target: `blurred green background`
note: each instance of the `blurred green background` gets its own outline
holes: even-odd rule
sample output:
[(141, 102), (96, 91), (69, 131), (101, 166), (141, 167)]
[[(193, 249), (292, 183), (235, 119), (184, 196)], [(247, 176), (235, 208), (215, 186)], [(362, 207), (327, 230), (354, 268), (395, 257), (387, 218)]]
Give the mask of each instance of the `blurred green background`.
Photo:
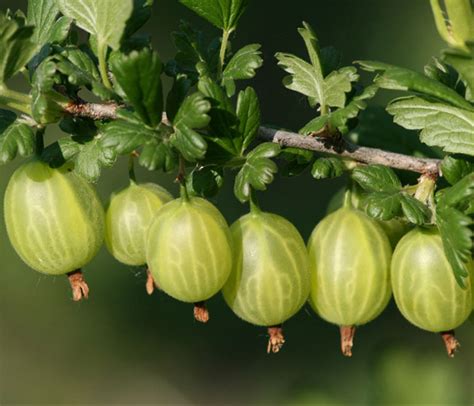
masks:
[[(193, 321), (191, 306), (173, 301), (162, 293), (148, 297), (144, 291), (144, 272), (116, 263), (104, 249), (84, 271), (92, 291), (90, 300), (73, 304), (66, 278), (45, 277), (29, 269), (17, 257), (7, 240), (3, 220), (0, 227), (0, 404), (130, 404), (145, 403), (178, 404), (303, 404), (324, 405), (437, 404), (474, 405), (474, 323), (470, 320), (456, 332), (463, 345), (455, 360), (448, 359), (440, 338), (415, 328), (402, 318), (393, 304), (375, 321), (358, 330), (353, 359), (346, 359), (340, 354), (338, 328), (322, 321), (307, 307), (285, 325), (287, 342), (282, 352), (276, 355), (266, 355), (266, 332), (236, 319), (219, 296), (210, 301), (211, 321), (205, 326)], [(423, 65), (443, 47), (434, 28), (428, 0), (322, 0), (281, 2), (252, 0), (238, 31), (234, 46), (262, 42), (266, 63), (253, 83), (260, 96), (265, 121), (297, 130), (313, 116), (305, 100), (281, 86), (282, 71), (276, 66), (273, 56), (276, 51), (289, 51), (303, 56), (304, 49), (296, 30), (303, 19), (314, 26), (323, 45), (333, 45), (343, 51), (345, 64), (356, 59), (377, 59), (421, 70)], [(314, 181), (307, 173), (296, 179), (278, 178), (261, 198), (262, 208), (284, 215), (299, 228), (305, 239), (322, 216), (332, 194), (342, 185), (342, 181)], [(156, 0), (153, 17), (144, 30), (152, 33), (154, 45), (165, 61), (174, 55), (169, 33), (177, 27), (180, 19), (188, 20), (212, 34), (212, 28), (189, 12), (175, 0)], [(122, 160), (112, 169), (106, 170), (97, 187), (104, 202), (112, 191), (126, 184), (126, 163)], [(230, 223), (247, 210), (233, 198), (231, 177), (216, 202)], [(172, 176), (139, 171), (140, 180), (153, 180), (176, 192)], [(8, 180), (18, 163), (0, 168), (0, 195), (2, 199)], [(26, 9), (26, 0), (0, 0), (1, 8)], [(55, 138), (55, 130), (48, 130), (47, 142)]]

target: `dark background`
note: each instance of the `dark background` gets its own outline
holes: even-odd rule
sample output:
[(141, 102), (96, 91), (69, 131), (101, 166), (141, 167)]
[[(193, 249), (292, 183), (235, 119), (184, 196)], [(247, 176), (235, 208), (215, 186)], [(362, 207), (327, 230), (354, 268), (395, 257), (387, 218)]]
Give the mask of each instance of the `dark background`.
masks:
[[(263, 403), (270, 404), (445, 404), (474, 405), (474, 323), (469, 321), (457, 331), (464, 347), (453, 361), (447, 358), (440, 338), (415, 328), (402, 318), (393, 304), (376, 320), (358, 331), (353, 359), (345, 359), (339, 352), (338, 328), (321, 321), (307, 306), (285, 325), (287, 341), (282, 353), (267, 356), (265, 331), (242, 322), (233, 315), (219, 296), (210, 301), (211, 321), (205, 326), (193, 321), (191, 306), (173, 301), (162, 293), (148, 297), (144, 290), (144, 275), (139, 270), (118, 264), (104, 249), (84, 271), (92, 291), (88, 302), (72, 303), (66, 277), (45, 277), (31, 270), (19, 260), (8, 241), (2, 220), (0, 224), (0, 404), (26, 403), (35, 404), (102, 404), (106, 403), (221, 404)], [(265, 122), (297, 129), (314, 116), (304, 99), (281, 86), (282, 71), (276, 66), (273, 56), (276, 51), (288, 51), (303, 56), (304, 48), (296, 29), (304, 19), (315, 27), (322, 45), (333, 45), (343, 51), (345, 64), (357, 59), (376, 59), (420, 70), (443, 46), (437, 35), (427, 0), (331, 0), (277, 2), (266, 0), (253, 0), (241, 23), (234, 43), (235, 47), (255, 42), (262, 43), (266, 64), (253, 82), (260, 96)], [(322, 216), (330, 196), (342, 185), (343, 181), (315, 181), (307, 174), (295, 179), (278, 178), (261, 198), (262, 208), (284, 215), (297, 226), (305, 239)], [(156, 0), (152, 19), (143, 30), (152, 33), (154, 45), (166, 62), (174, 54), (169, 32), (177, 28), (180, 19), (187, 19), (210, 34), (217, 34), (208, 24), (193, 15), (175, 0)], [(113, 169), (106, 170), (97, 186), (104, 203), (112, 191), (126, 185), (126, 162), (121, 160)], [(234, 200), (230, 178), (216, 202), (230, 223), (248, 210)], [(138, 178), (157, 182), (177, 193), (172, 176), (139, 171)], [(0, 195), (2, 199), (8, 179), (17, 166), (16, 162), (0, 168)], [(26, 8), (26, 1), (0, 0), (1, 8)], [(46, 133), (49, 141), (58, 135), (53, 128)], [(391, 96), (387, 94), (378, 99), (379, 104)]]

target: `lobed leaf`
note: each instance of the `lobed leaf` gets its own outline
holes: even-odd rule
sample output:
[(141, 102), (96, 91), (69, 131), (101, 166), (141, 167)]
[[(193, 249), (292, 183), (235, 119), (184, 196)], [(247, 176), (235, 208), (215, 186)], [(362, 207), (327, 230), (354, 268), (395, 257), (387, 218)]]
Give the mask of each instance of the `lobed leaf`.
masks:
[(394, 121), (398, 124), (407, 129), (416, 130), (422, 130), (420, 136), (421, 141), (430, 146), (434, 146), (441, 147), (445, 152), (460, 153), (474, 155), (474, 111), (470, 111), (440, 103), (429, 101), (419, 97), (409, 97), (396, 100), (387, 107), (387, 111), (394, 116)]
[(61, 13), (75, 21), (76, 25), (90, 34), (95, 36), (99, 45), (107, 45), (116, 50), (120, 47), (120, 43), (128, 20), (132, 14), (134, 5), (132, 0), (56, 0)]
[(474, 162), (469, 162), (463, 159), (455, 158), (451, 156), (446, 156), (443, 160), (440, 167), (442, 175), (451, 185), (455, 184), (463, 178), (474, 171)]
[(24, 20), (16, 17), (0, 13), (0, 86), (17, 73), (27, 64), (37, 51), (38, 47), (32, 40), (34, 31), (34, 27), (30, 26), (26, 26)]
[(163, 94), (161, 76), (163, 66), (158, 54), (149, 48), (144, 48), (138, 51), (133, 51), (128, 54), (118, 54), (110, 60), (111, 69), (117, 83), (122, 91), (124, 92), (125, 98), (132, 106), (142, 121), (148, 126), (155, 127), (161, 122), (163, 110)]
[(371, 165), (367, 166), (356, 167), (352, 173), (352, 177), (365, 191), (373, 192), (396, 193), (400, 191), (402, 185), (398, 177), (392, 169), (381, 165)]
[(14, 159), (17, 155), (23, 157), (27, 157), (33, 154), (35, 149), (35, 136), (32, 129), (26, 124), (17, 118), (16, 114), (10, 111), (0, 109), (0, 165), (4, 164)]
[(346, 170), (346, 167), (343, 160), (339, 158), (335, 157), (331, 157), (327, 158), (321, 158), (316, 160), (313, 165), (311, 172), (312, 176), (316, 179), (336, 178), (342, 176)]
[(466, 287), (465, 278), (469, 277), (469, 262), (471, 259), (471, 254), (473, 233), (470, 228), (473, 223), (471, 218), (452, 207), (438, 207), (436, 213), (436, 223), (441, 236), (445, 253), (448, 260), (452, 267), (454, 275), (458, 283), (462, 287)]
[(66, 17), (57, 18), (59, 13), (59, 8), (55, 0), (28, 0), (27, 19), (27, 24), (35, 27), (31, 40), (40, 48), (47, 43), (60, 42), (65, 40), (69, 32), (72, 20)]
[(217, 27), (227, 31), (233, 31), (236, 27), (239, 20), (248, 4), (248, 0), (180, 0), (181, 3)]
[(240, 91), (237, 102), (236, 114), (239, 122), (238, 130), (241, 138), (241, 146), (240, 151), (242, 155), (250, 145), (257, 135), (260, 125), (261, 117), (259, 99), (254, 89), (248, 86), (244, 91)]
[(245, 163), (237, 175), (235, 180), (234, 189), (234, 194), (242, 203), (248, 201), (250, 198), (252, 189), (261, 191), (266, 190), (267, 185), (273, 181), (274, 175), (278, 169), (276, 164), (270, 158), (276, 157), (280, 151), (280, 145), (273, 143), (263, 143), (258, 146), (247, 155)]
[(259, 44), (252, 44), (244, 47), (235, 53), (226, 66), (223, 72), (222, 84), (226, 89), (228, 97), (232, 97), (235, 93), (235, 81), (237, 80), (252, 79), (256, 74), (256, 70), (262, 66), (263, 62), (260, 51), (261, 45)]
[(434, 97), (461, 109), (474, 110), (473, 106), (454, 90), (439, 82), (420, 73), (411, 70), (380, 62), (374, 61), (358, 61), (357, 63), (364, 69), (371, 72), (380, 72), (374, 81), (380, 88), (395, 90), (412, 91)]

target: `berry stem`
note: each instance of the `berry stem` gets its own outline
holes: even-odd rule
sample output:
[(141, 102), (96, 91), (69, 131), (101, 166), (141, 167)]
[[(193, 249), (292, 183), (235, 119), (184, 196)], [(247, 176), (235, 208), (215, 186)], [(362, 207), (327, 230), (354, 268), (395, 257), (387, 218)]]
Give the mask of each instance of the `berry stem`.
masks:
[(356, 330), (356, 326), (340, 326), (341, 348), (341, 350), (344, 356), (348, 357), (352, 357), (352, 352), (353, 342)]
[(284, 334), (283, 333), (283, 329), (281, 325), (277, 325), (277, 326), (268, 327), (268, 332), (269, 338), (267, 348), (267, 352), (268, 354), (273, 353), (278, 353), (281, 349), (283, 346), (285, 342)]
[(129, 157), (128, 167), (129, 179), (134, 183), (136, 183), (136, 177), (135, 170), (134, 159), (136, 155), (132, 152)]
[(209, 314), (208, 310), (207, 310), (205, 301), (201, 301), (203, 302), (198, 302), (194, 304), (194, 318), (198, 321), (202, 323), (206, 323), (208, 322), (210, 317)]
[(451, 358), (453, 358), (455, 354), (458, 350), (460, 346), (460, 345), (459, 341), (455, 338), (455, 334), (454, 330), (444, 332), (440, 333), (443, 340), (445, 344), (448, 355)]
[(77, 302), (83, 299), (88, 299), (89, 292), (89, 288), (85, 280), (81, 269), (79, 269), (74, 271), (67, 274), (72, 291), (73, 295), (73, 300)]
[(261, 210), (256, 196), (256, 192), (253, 190), (251, 190), (249, 202), (250, 202), (250, 212), (254, 214), (258, 214), (261, 213)]

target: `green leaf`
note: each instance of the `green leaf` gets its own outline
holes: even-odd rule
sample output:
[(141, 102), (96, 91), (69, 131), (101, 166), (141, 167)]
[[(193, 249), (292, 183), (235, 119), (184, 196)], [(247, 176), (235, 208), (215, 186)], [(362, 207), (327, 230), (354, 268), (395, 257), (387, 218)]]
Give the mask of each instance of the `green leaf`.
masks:
[(298, 176), (309, 166), (313, 159), (314, 153), (311, 151), (298, 148), (293, 148), (289, 147), (291, 148), (286, 148), (281, 151), (280, 157), (287, 161), (287, 164), (283, 166), (281, 172), (283, 176), (289, 177)]
[(252, 79), (256, 74), (256, 70), (262, 66), (263, 62), (260, 51), (261, 45), (259, 44), (252, 44), (244, 47), (234, 54), (225, 68), (223, 73), (222, 84), (225, 86), (228, 96), (231, 97), (235, 94), (235, 81), (237, 80)]
[(448, 53), (443, 57), (444, 61), (455, 68), (460, 75), (466, 86), (466, 99), (473, 103), (474, 103), (474, 59), (466, 56)]
[(403, 213), (410, 223), (418, 225), (422, 225), (426, 223), (430, 220), (431, 215), (431, 211), (421, 202), (415, 198), (407, 194), (402, 193), (400, 202)]
[(284, 86), (292, 90), (307, 96), (310, 100), (310, 105), (315, 106), (318, 104), (333, 107), (344, 107), (346, 100), (346, 95), (352, 88), (352, 82), (357, 81), (359, 77), (354, 67), (346, 67), (331, 73), (323, 79), (320, 71), (307, 62), (291, 54), (277, 53), (278, 65), (291, 75), (285, 77), (283, 81)]
[(451, 207), (461, 209), (465, 207), (474, 200), (474, 172), (467, 175), (450, 188), (444, 189), (440, 199), (439, 198), (438, 205), (440, 207)]
[(217, 27), (227, 31), (232, 31), (236, 28), (238, 21), (244, 12), (249, 0), (180, 0), (181, 3)]
[(245, 152), (257, 135), (259, 130), (261, 117), (259, 99), (254, 89), (248, 86), (245, 91), (241, 91), (238, 96), (236, 112), (239, 123), (238, 130), (241, 136), (242, 142), (241, 149), (241, 153)]
[(465, 278), (469, 277), (469, 272), (468, 265), (471, 258), (471, 254), (473, 233), (470, 229), (472, 222), (471, 218), (463, 214), (459, 211), (451, 207), (437, 207), (436, 216), (436, 221), (443, 243), (444, 250), (447, 258), (453, 269), (454, 275), (458, 283), (461, 287), (465, 287)]
[(54, 85), (60, 84), (60, 79), (57, 74), (57, 66), (50, 56), (42, 62), (34, 72), (32, 80), (32, 115), (36, 122), (43, 124), (53, 123), (59, 121), (64, 114), (64, 110), (63, 106), (69, 103), (69, 99), (54, 90)]
[(381, 165), (368, 165), (370, 166), (356, 167), (352, 173), (352, 178), (365, 190), (371, 192), (378, 192), (395, 193), (400, 191), (402, 185), (398, 177), (392, 169)]
[(199, 93), (195, 93), (186, 98), (177, 113), (173, 123), (175, 132), (171, 139), (172, 145), (178, 149), (186, 160), (192, 162), (204, 158), (207, 148), (207, 144), (202, 135), (195, 131), (195, 129), (201, 129), (207, 126), (211, 120), (208, 114), (211, 108), (211, 104)]
[(122, 0), (118, 1), (110, 0), (56, 0), (60, 10), (64, 15), (75, 20), (76, 25), (90, 34), (96, 37), (99, 47), (107, 45), (116, 50), (120, 47), (120, 43), (128, 20), (132, 14), (133, 10), (133, 0)]
[(443, 160), (440, 168), (443, 176), (451, 185), (455, 184), (463, 178), (474, 171), (474, 163), (461, 159), (455, 158), (451, 156), (446, 156)]
[(175, 132), (171, 138), (171, 142), (174, 147), (178, 149), (185, 159), (190, 162), (194, 162), (197, 160), (203, 159), (206, 153), (207, 147), (207, 143), (204, 139), (202, 135), (197, 132), (183, 123), (175, 128)]
[(82, 50), (73, 46), (68, 46), (63, 49), (60, 55), (55, 55), (56, 63), (56, 69), (68, 78), (69, 83), (77, 87), (85, 87), (93, 92), (98, 97), (102, 100), (110, 100), (115, 95), (112, 91), (104, 86), (102, 82), (98, 71), (94, 62), (88, 54)]
[(387, 108), (387, 111), (394, 116), (394, 121), (398, 124), (407, 129), (416, 130), (422, 130), (420, 136), (420, 140), (427, 145), (440, 147), (447, 152), (474, 155), (474, 112), (466, 110), (440, 103), (431, 102), (419, 97), (408, 97), (393, 101)]
[(90, 182), (96, 182), (99, 178), (103, 167), (111, 167), (115, 163), (117, 156), (115, 149), (102, 144), (101, 136), (93, 137), (84, 137), (79, 136), (71, 138), (64, 137), (49, 146), (43, 151), (42, 158), (51, 165), (55, 167), (60, 166), (65, 162), (71, 161), (74, 162), (74, 171)]
[(6, 110), (0, 109), (0, 165), (8, 162), (14, 159), (18, 155), (22, 157), (27, 157), (33, 154), (35, 149), (35, 137), (33, 131), (29, 126), (18, 119), (15, 113)]
[(250, 197), (252, 189), (261, 191), (266, 190), (267, 185), (273, 181), (274, 175), (278, 169), (276, 163), (269, 159), (276, 157), (280, 151), (280, 145), (273, 143), (263, 143), (258, 146), (247, 155), (246, 162), (236, 176), (234, 187), (234, 194), (242, 203), (248, 201)]
[(27, 64), (37, 51), (38, 47), (32, 40), (33, 30), (33, 26), (25, 26), (22, 19), (11, 16), (7, 16), (0, 12), (0, 85), (16, 74)]
[(210, 166), (199, 166), (192, 171), (187, 178), (187, 183), (188, 191), (194, 195), (200, 196), (206, 198), (214, 197), (222, 187), (224, 182), (223, 172), (222, 168)]
[(346, 169), (346, 167), (343, 160), (334, 156), (329, 158), (321, 158), (316, 160), (313, 165), (311, 172), (312, 176), (316, 179), (336, 178), (343, 175)]
[(148, 129), (140, 123), (135, 123), (123, 120), (114, 120), (101, 128), (102, 138), (102, 145), (106, 148), (113, 148), (118, 155), (126, 155), (138, 149), (156, 136), (152, 130)]
[(28, 0), (27, 23), (35, 27), (31, 40), (39, 47), (41, 47), (45, 44), (55, 42), (60, 42), (64, 41), (68, 34), (72, 20), (66, 17), (57, 18), (59, 12), (59, 8), (54, 0)]
[(157, 53), (148, 48), (144, 48), (139, 51), (133, 51), (127, 55), (120, 54), (111, 59), (111, 69), (118, 84), (125, 94), (125, 98), (133, 107), (138, 115), (144, 123), (152, 127), (156, 127), (162, 121), (163, 103), (163, 94), (161, 78), (162, 68), (162, 63)]
[(397, 192), (372, 192), (363, 199), (363, 205), (367, 214), (372, 217), (383, 221), (387, 221), (399, 216), (401, 213), (401, 208), (402, 194)]
[(173, 121), (174, 126), (178, 128), (185, 124), (188, 128), (200, 129), (205, 128), (209, 123), (211, 119), (208, 114), (211, 108), (211, 104), (201, 93), (197, 92), (188, 97), (184, 100)]
[(147, 142), (140, 153), (139, 164), (151, 171), (154, 170), (161, 170), (165, 172), (173, 171), (178, 166), (178, 155), (169, 143), (163, 141), (158, 138), (153, 138)]
[(179, 74), (175, 77), (172, 88), (168, 94), (166, 102), (166, 110), (167, 116), (169, 120), (174, 121), (176, 115), (180, 107), (187, 95), (192, 86), (192, 82), (185, 74)]
[(411, 91), (431, 96), (460, 108), (474, 111), (474, 107), (454, 90), (443, 84), (420, 73), (407, 69), (380, 62), (372, 61), (358, 61), (357, 63), (364, 69), (371, 72), (381, 72), (374, 81), (381, 88), (394, 90)]

